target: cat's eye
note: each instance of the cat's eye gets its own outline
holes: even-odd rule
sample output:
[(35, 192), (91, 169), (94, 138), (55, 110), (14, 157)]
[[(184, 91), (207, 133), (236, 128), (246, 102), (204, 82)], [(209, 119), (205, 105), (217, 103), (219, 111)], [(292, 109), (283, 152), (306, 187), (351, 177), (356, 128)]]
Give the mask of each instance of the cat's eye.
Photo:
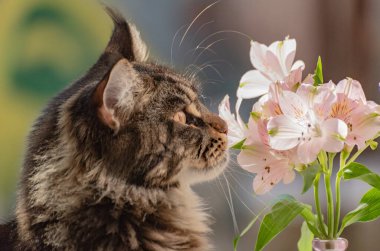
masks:
[(188, 106), (183, 110), (178, 112), (173, 116), (173, 120), (179, 123), (184, 124), (195, 127), (200, 127), (204, 126), (204, 123), (202, 119), (201, 120), (201, 115), (194, 104), (192, 104)]
[(196, 105), (195, 104), (191, 104), (189, 105), (185, 108), (185, 112), (190, 114), (196, 117), (201, 117), (201, 115), (197, 108), (196, 109)]
[(179, 123), (186, 124), (186, 115), (183, 111), (179, 111), (181, 112), (177, 112), (173, 117), (173, 120)]

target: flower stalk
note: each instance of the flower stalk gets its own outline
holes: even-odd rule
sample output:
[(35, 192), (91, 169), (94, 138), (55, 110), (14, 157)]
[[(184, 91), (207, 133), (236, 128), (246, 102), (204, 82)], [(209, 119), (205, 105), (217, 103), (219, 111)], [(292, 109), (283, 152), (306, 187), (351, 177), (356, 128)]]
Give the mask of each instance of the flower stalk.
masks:
[(315, 178), (314, 183), (314, 196), (316, 211), (317, 212), (318, 226), (320, 233), (324, 236), (320, 236), (323, 238), (327, 238), (328, 235), (326, 231), (325, 225), (323, 221), (323, 216), (320, 204), (319, 195), (319, 187), (320, 173), (318, 173)]
[(324, 177), (326, 192), (327, 202), (328, 222), (328, 237), (329, 239), (333, 239), (334, 219), (334, 207), (332, 191), (331, 182), (331, 174), (325, 174)]

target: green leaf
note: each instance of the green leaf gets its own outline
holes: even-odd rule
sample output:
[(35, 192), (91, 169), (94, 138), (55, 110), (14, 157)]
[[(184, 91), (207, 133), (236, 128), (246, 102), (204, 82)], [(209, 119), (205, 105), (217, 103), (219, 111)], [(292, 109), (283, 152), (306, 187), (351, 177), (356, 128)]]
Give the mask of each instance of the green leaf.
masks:
[(373, 172), (363, 165), (359, 163), (353, 162), (343, 169), (343, 176), (345, 180), (357, 179), (361, 180), (374, 187), (378, 189), (380, 189), (380, 176), (377, 174)]
[(243, 148), (244, 144), (244, 142), (247, 140), (245, 139), (241, 141), (230, 147), (230, 148), (238, 150), (241, 150)]
[(350, 212), (344, 217), (342, 222), (342, 226), (339, 232), (339, 236), (346, 227), (354, 223), (359, 222), (367, 222), (375, 220), (380, 217), (380, 190), (376, 189), (377, 188), (373, 188), (367, 192), (362, 198), (358, 207), (354, 210)]
[(318, 163), (314, 163), (311, 165), (306, 167), (306, 169), (299, 173), (303, 176), (304, 184), (302, 192), (302, 194), (306, 193), (312, 186), (315, 178), (317, 174), (320, 170), (320, 167)]
[(321, 235), (317, 227), (318, 223), (315, 213), (314, 215), (311, 209), (311, 206), (305, 205), (304, 204), (304, 209), (302, 210), (301, 215), (303, 217), (309, 228), (309, 229), (315, 236), (320, 237)]
[(310, 231), (306, 222), (303, 222), (301, 229), (301, 236), (297, 244), (298, 250), (299, 251), (312, 251), (312, 241), (314, 237), (314, 234)]
[(322, 64), (321, 57), (319, 56), (318, 58), (317, 65), (315, 70), (313, 80), (314, 78), (314, 86), (318, 86), (324, 83), (323, 77)]
[(305, 205), (296, 201), (292, 196), (286, 196), (288, 197), (283, 197), (283, 199), (277, 202), (272, 208), (270, 212), (265, 215), (261, 223), (258, 235), (256, 244), (255, 251), (261, 251), (270, 241), (287, 227), (294, 219), (298, 215), (305, 209)]
[(238, 243), (243, 236), (248, 232), (257, 221), (261, 215), (264, 210), (262, 212), (256, 215), (246, 227), (239, 235), (240, 236), (235, 237), (234, 242), (233, 240), (234, 251), (238, 250), (237, 249)]

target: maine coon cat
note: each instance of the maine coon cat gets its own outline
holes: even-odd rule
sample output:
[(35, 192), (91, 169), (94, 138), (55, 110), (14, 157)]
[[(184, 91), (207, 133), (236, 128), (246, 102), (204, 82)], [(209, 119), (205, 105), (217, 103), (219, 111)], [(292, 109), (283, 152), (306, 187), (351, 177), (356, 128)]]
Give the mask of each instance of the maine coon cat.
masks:
[(0, 226), (0, 250), (146, 250), (157, 251), (194, 250), (209, 251), (207, 215), (202, 211), (202, 204), (189, 185), (216, 177), (225, 168), (228, 158), (226, 139), (227, 128), (225, 122), (215, 114), (210, 113), (198, 98), (197, 80), (175, 72), (168, 68), (147, 61), (147, 50), (135, 27), (129, 24), (118, 14), (108, 9), (115, 25), (114, 31), (107, 47), (96, 63), (85, 75), (62, 92), (51, 101), (36, 122), (30, 134), (18, 194), (15, 219), (7, 224)]

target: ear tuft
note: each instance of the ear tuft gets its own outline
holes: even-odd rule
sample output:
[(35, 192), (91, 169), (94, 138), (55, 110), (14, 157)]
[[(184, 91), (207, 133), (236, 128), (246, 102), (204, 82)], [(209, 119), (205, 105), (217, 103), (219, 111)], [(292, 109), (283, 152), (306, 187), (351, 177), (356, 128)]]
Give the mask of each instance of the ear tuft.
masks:
[(106, 51), (114, 53), (118, 53), (130, 61), (134, 61), (143, 62), (148, 59), (148, 52), (146, 44), (142, 40), (139, 32), (134, 25), (129, 25), (121, 14), (117, 11), (106, 6), (105, 9), (114, 22), (114, 30), (111, 38), (107, 46)]
[(141, 38), (140, 32), (137, 29), (135, 25), (129, 24), (132, 39), (133, 49), (134, 56), (136, 61), (141, 62), (146, 62), (149, 56), (149, 53), (146, 45)]

